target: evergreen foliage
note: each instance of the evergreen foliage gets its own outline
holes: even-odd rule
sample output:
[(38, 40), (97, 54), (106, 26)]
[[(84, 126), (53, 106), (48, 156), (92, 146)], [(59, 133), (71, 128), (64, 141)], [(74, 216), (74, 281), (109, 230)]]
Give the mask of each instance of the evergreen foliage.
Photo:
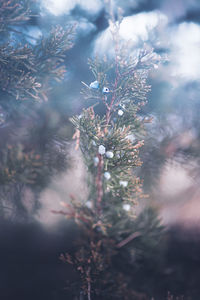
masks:
[[(161, 58), (155, 53), (146, 44), (143, 49), (130, 55), (130, 49), (121, 40), (119, 34), (120, 22), (111, 21), (111, 25), (114, 47), (114, 55), (111, 59), (105, 56), (101, 60), (98, 56), (93, 60), (89, 60), (89, 65), (95, 79), (89, 85), (83, 82), (82, 95), (91, 103), (88, 108), (84, 109), (79, 116), (75, 116), (71, 120), (76, 129), (74, 136), (76, 140), (76, 147), (81, 149), (88, 171), (90, 193), (84, 204), (73, 198), (71, 204), (66, 204), (66, 211), (59, 212), (74, 220), (80, 227), (80, 235), (74, 252), (61, 255), (62, 260), (73, 265), (80, 274), (80, 282), (77, 281), (76, 296), (80, 287), (80, 299), (147, 299), (141, 291), (135, 291), (130, 269), (135, 268), (142, 255), (152, 256), (152, 264), (155, 259), (156, 247), (161, 239), (162, 227), (153, 210), (145, 210), (140, 216), (136, 218), (136, 204), (146, 197), (142, 190), (142, 183), (136, 174), (136, 170), (142, 164), (139, 158), (139, 151), (143, 144), (142, 136), (145, 132), (145, 123), (150, 122), (150, 118), (143, 116), (142, 108), (147, 102), (147, 95), (151, 88), (148, 82), (148, 75), (152, 68), (158, 65)], [(98, 104), (103, 105), (103, 111), (100, 116), (95, 110)]]
[[(0, 193), (1, 213), (2, 217), (7, 215), (7, 207), (10, 208), (11, 215), (15, 218), (28, 217), (28, 213), (23, 203), (23, 195), (26, 189), (31, 189), (35, 197), (35, 203), (37, 203), (38, 197), (38, 193), (47, 183), (52, 175), (59, 171), (64, 170), (66, 163), (66, 140), (67, 136), (60, 132), (61, 123), (60, 119), (54, 126), (50, 116), (44, 109), (44, 102), (48, 101), (53, 86), (58, 82), (64, 79), (66, 69), (64, 60), (67, 51), (72, 47), (75, 30), (74, 26), (69, 26), (65, 28), (58, 26), (54, 27), (48, 35), (44, 33), (41, 37), (35, 38), (25, 33), (24, 28), (28, 28), (34, 18), (38, 18), (36, 12), (38, 11), (37, 2), (28, 0), (20, 1), (12, 0), (10, 1), (0, 1), (0, 17), (1, 21), (0, 30), (0, 125), (1, 136), (0, 175)], [(13, 193), (17, 195), (17, 202)], [(20, 214), (23, 209), (23, 216)]]

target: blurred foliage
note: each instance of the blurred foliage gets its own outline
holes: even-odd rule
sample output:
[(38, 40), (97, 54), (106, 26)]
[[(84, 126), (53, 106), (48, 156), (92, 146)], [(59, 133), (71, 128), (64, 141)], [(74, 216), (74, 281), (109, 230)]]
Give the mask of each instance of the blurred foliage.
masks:
[[(136, 220), (128, 218), (125, 212), (121, 216), (121, 220), (117, 230), (110, 228), (110, 232), (106, 234), (106, 225), (96, 221), (95, 213), (90, 209), (72, 198), (72, 204), (65, 204), (66, 210), (58, 211), (53, 213), (63, 214), (69, 219), (75, 220), (79, 228), (80, 232), (75, 241), (71, 252), (61, 255), (60, 259), (68, 264), (73, 265), (76, 271), (80, 274), (80, 278), (73, 282), (69, 282), (70, 290), (74, 290), (74, 296), (81, 292), (88, 295), (88, 287), (91, 288), (91, 295), (92, 299), (108, 299), (149, 299), (147, 295), (149, 291), (146, 288), (150, 282), (144, 283), (143, 287), (139, 287), (138, 283), (134, 277), (146, 268), (147, 273), (152, 268), (152, 276), (156, 274), (155, 265), (158, 261), (158, 256), (162, 260), (159, 244), (164, 242), (163, 235), (163, 228), (153, 209), (144, 210)], [(131, 231), (133, 234), (129, 241), (124, 240)], [(124, 242), (116, 244), (116, 236), (122, 236), (118, 239)], [(147, 266), (151, 261), (151, 267)], [(162, 262), (158, 264), (158, 270)]]
[(2, 0), (0, 3), (0, 19), (1, 21), (0, 30), (1, 34), (3, 32), (8, 33), (8, 32), (11, 28), (10, 26), (16, 25), (20, 25), (24, 24), (27, 20), (29, 20), (32, 15), (33, 17), (33, 11), (32, 13), (31, 5), (33, 5), (34, 1), (30, 0), (25, 0), (21, 1), (15, 0), (4, 1)]
[[(33, 19), (40, 15), (38, 2), (32, 1), (12, 1), (1, 1), (0, 6), (0, 17), (1, 21), (0, 32), (1, 41), (0, 44), (0, 130), (1, 138), (0, 175), (1, 215), (4, 216), (4, 207), (10, 206), (13, 210), (12, 214), (16, 220), (21, 218), (21, 212), (24, 218), (30, 217), (27, 207), (29, 202), (33, 202), (38, 203), (39, 192), (47, 185), (52, 177), (59, 172), (64, 171), (67, 166), (67, 140), (70, 135), (70, 130), (64, 122), (66, 122), (66, 117), (53, 107), (52, 103), (47, 103), (53, 89), (56, 88), (60, 81), (65, 79), (66, 68), (65, 63), (66, 52), (73, 46), (73, 41), (75, 34), (75, 27), (72, 25), (63, 27), (59, 26), (55, 26), (48, 34), (44, 32), (36, 38), (26, 33)], [(29, 188), (31, 191), (31, 196), (24, 195)], [(5, 216), (8, 216), (7, 211), (5, 211)], [(37, 206), (31, 205), (36, 208)]]
[(17, 181), (25, 183), (30, 183), (30, 184), (35, 182), (35, 179), (40, 171), (42, 164), (40, 157), (41, 156), (33, 153), (34, 152), (24, 153), (21, 148), (19, 144), (14, 147), (8, 144), (7, 148), (7, 152), (5, 149), (1, 152), (1, 166), (0, 181), (3, 185), (9, 182), (13, 183)]
[(72, 26), (68, 30), (64, 30), (59, 26), (52, 30), (49, 37), (40, 39), (36, 45), (34, 46), (26, 44), (22, 46), (17, 44), (13, 46), (9, 43), (1, 45), (0, 50), (0, 73), (1, 77), (0, 84), (0, 89), (4, 92), (11, 94), (15, 100), (27, 100), (46, 101), (48, 100), (47, 93), (48, 92), (53, 79), (59, 81), (64, 78), (65, 68), (63, 64), (64, 60), (64, 55), (67, 50), (72, 47), (72, 41), (71, 41), (74, 30)]

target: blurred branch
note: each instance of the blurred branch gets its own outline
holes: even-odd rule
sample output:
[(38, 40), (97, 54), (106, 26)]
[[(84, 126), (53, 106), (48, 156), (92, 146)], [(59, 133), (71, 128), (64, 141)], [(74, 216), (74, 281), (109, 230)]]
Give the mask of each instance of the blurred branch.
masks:
[(1, 0), (0, 3), (0, 32), (5, 32), (7, 31), (9, 26), (13, 26), (20, 25), (24, 22), (28, 21), (33, 15), (31, 8), (31, 5), (35, 3), (35, 1), (31, 0), (25, 0), (21, 1), (17, 0), (6, 0), (8, 1)]

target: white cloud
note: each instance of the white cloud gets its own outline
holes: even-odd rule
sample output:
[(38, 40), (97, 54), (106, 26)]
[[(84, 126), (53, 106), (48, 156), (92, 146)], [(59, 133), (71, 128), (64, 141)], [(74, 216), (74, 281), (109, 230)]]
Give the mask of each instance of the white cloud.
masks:
[(103, 5), (101, 0), (42, 0), (42, 6), (45, 8), (51, 13), (57, 16), (65, 14), (69, 14), (76, 6), (78, 6), (83, 10), (92, 15), (94, 15), (98, 14), (101, 9), (102, 9)]
[(152, 30), (162, 21), (167, 21), (167, 18), (162, 14), (158, 12), (152, 12), (148, 13), (140, 13), (136, 15), (127, 17), (123, 19), (120, 29), (120, 35), (125, 39), (130, 39), (136, 41), (140, 38), (145, 41), (148, 39), (148, 32)]
[[(147, 13), (142, 13), (124, 18), (121, 24), (120, 31), (120, 36), (125, 40), (131, 40), (136, 48), (140, 40), (151, 43), (151, 34), (155, 29), (158, 35), (157, 38), (160, 42), (159, 47), (169, 49), (169, 64), (166, 68), (168, 78), (173, 84), (175, 86), (180, 83), (178, 79), (182, 81), (197, 80), (200, 78), (200, 35), (200, 25), (190, 22), (184, 22), (171, 28), (168, 22), (167, 16), (157, 11)], [(110, 28), (107, 28), (104, 32), (100, 33), (95, 42), (94, 49), (94, 53), (111, 55), (113, 54), (112, 39)], [(176, 81), (174, 81), (174, 77), (176, 77)]]
[(92, 23), (90, 22), (85, 18), (79, 18), (79, 20), (77, 24), (78, 26), (77, 25), (77, 30), (76, 32), (82, 35), (83, 37), (83, 35), (87, 35), (96, 30), (96, 26)]
[[(147, 41), (149, 37), (149, 32), (156, 28), (161, 23), (167, 23), (167, 17), (163, 14), (162, 14), (158, 11), (152, 11), (154, 12), (145, 13), (141, 13), (131, 16), (125, 17), (122, 22), (120, 28), (120, 36), (125, 40), (130, 40), (136, 43), (140, 40)], [(99, 50), (100, 48), (101, 52), (106, 53), (110, 51), (112, 40), (112, 36), (110, 31), (110, 27), (104, 31), (104, 32), (99, 35), (95, 43), (94, 52), (99, 54)]]
[(175, 76), (180, 76), (183, 78), (193, 80), (200, 78), (200, 47), (200, 26), (194, 23), (189, 23), (185, 22), (176, 27), (172, 30), (170, 35), (171, 39), (171, 60), (172, 74)]

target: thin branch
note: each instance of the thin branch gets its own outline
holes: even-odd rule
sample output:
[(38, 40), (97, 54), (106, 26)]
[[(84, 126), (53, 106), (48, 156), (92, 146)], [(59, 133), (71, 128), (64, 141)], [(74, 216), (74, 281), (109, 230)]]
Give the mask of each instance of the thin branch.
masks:
[(97, 212), (98, 216), (100, 216), (102, 211), (102, 199), (103, 195), (102, 178), (102, 172), (103, 160), (102, 155), (98, 154), (98, 158), (99, 158), (97, 174), (96, 180), (97, 190)]
[[(116, 97), (116, 92), (118, 85), (119, 77), (120, 79), (119, 66), (118, 55), (119, 49), (118, 40), (117, 38), (113, 36), (113, 40), (115, 43), (115, 65), (116, 67), (115, 72), (116, 74), (114, 88), (114, 93), (113, 93), (110, 105), (107, 107), (106, 118), (106, 125), (108, 125), (110, 120), (112, 109), (112, 107), (115, 101)], [(117, 35), (118, 33), (118, 28), (117, 30)]]
[(87, 281), (88, 285), (87, 292), (88, 300), (91, 300), (91, 281), (90, 274), (91, 268), (89, 267), (87, 271)]
[(119, 243), (118, 243), (116, 247), (119, 248), (121, 248), (130, 242), (134, 239), (142, 235), (141, 234), (140, 232), (135, 232), (128, 237)]

